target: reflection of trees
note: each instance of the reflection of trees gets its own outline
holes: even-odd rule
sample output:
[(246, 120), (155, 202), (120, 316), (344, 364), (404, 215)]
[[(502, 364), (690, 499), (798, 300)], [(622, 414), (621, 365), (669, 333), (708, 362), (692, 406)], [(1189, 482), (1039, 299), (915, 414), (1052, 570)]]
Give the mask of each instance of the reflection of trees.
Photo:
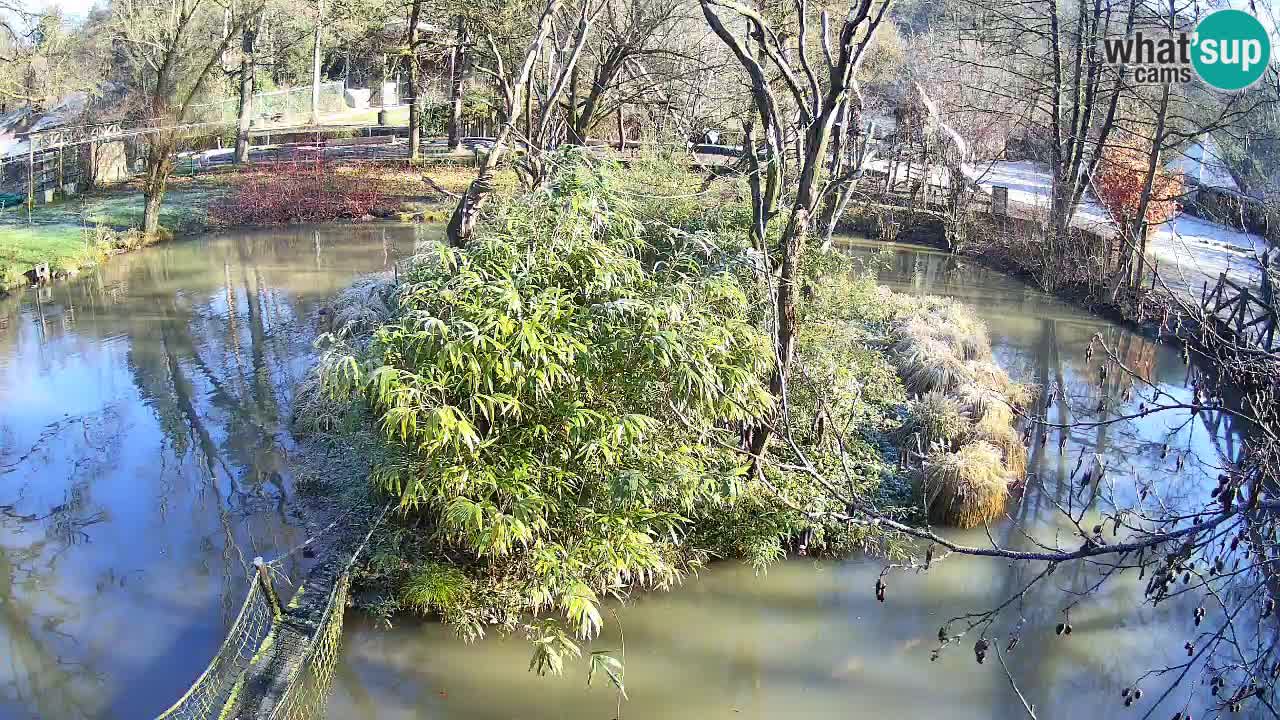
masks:
[[(20, 548), (10, 548), (0, 545), (0, 640), (3, 644), (4, 672), (0, 674), (7, 681), (0, 685), (0, 699), (19, 707), (33, 709), (36, 717), (73, 719), (93, 717), (100, 703), (99, 695), (92, 686), (101, 675), (91, 664), (69, 661), (51, 646), (75, 641), (60, 629), (68, 617), (78, 611), (77, 604), (60, 597), (43, 579), (52, 572), (52, 560), (42, 564), (49, 541), (43, 540)], [(17, 518), (0, 516), (0, 534), (9, 535), (17, 524), (39, 523), (39, 518)]]
[[(154, 515), (191, 514), (176, 519), (183, 555), (172, 559), (194, 576), (221, 575), (224, 610), (234, 612), (243, 591), (242, 547), (257, 552), (296, 543), (285, 523), (288, 437), (283, 426), (290, 390), (303, 368), (313, 332), (302, 325), (319, 303), (349, 281), (352, 273), (381, 268), (384, 253), (360, 247), (360, 233), (343, 231), (341, 248), (331, 238), (318, 263), (312, 233), (265, 233), (234, 241), (176, 243), (117, 258), (93, 274), (46, 289), (40, 298), (30, 290), (0, 299), (0, 370), (12, 357), (37, 367), (43, 381), (53, 383), (63, 364), (75, 364), (75, 356), (110, 358), (113, 347), (126, 348), (119, 379), (132, 385), (155, 421), (160, 438), (153, 471), (137, 479), (132, 492), (155, 495)], [(85, 578), (68, 576), (84, 563), (60, 562), (111, 518), (112, 496), (93, 490), (96, 479), (114, 473), (110, 451), (151, 435), (130, 435), (117, 416), (90, 428), (88, 416), (56, 420), (30, 462), (17, 462), (28, 446), (27, 417), (0, 402), (0, 474), (14, 461), (0, 488), (4, 494), (38, 473), (46, 497), (51, 482), (62, 481), (67, 490), (51, 507), (35, 508), (0, 493), (0, 544), (17, 539), (19, 546), (0, 548), (0, 678), (0, 708), (12, 698), (19, 711), (49, 718), (90, 717), (105, 705), (98, 671), (66, 662), (112, 643), (97, 636), (82, 638), (74, 650), (60, 650), (68, 625), (84, 626), (86, 607), (109, 607), (106, 595), (119, 586), (107, 579), (96, 584), (101, 603), (78, 595)], [(108, 565), (103, 577), (119, 576), (115, 554), (124, 559), (129, 550), (95, 544), (91, 561)], [(84, 472), (86, 460), (101, 463), (98, 472)], [(73, 602), (59, 594), (61, 586), (77, 597)], [(11, 525), (21, 522), (22, 534), (9, 534)], [(131, 391), (125, 391), (120, 402), (133, 402)], [(76, 392), (74, 382), (57, 392)], [(167, 698), (174, 688), (155, 688)]]

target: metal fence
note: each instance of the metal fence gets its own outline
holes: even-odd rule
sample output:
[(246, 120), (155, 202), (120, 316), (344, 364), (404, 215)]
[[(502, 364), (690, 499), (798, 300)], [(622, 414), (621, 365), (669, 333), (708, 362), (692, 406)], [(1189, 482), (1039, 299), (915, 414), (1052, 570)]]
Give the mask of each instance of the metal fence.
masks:
[[(254, 94), (252, 105), (252, 120), (255, 125), (280, 124), (298, 124), (310, 120), (312, 115), (312, 86), (308, 85)], [(192, 106), (188, 120), (192, 122), (217, 122), (234, 123), (238, 118), (239, 98), (229, 98), (223, 100)], [(320, 84), (317, 111), (321, 114), (333, 114), (347, 109), (344, 82), (339, 80)]]

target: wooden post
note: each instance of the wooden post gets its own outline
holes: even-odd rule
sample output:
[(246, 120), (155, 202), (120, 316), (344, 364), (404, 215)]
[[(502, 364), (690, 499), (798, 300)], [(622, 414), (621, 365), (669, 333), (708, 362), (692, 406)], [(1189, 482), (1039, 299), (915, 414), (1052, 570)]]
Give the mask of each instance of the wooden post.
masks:
[(624, 153), (626, 146), (624, 127), (623, 105), (621, 102), (617, 109), (617, 127), (619, 138), (619, 151), (620, 155)]
[(267, 565), (261, 556), (254, 557), (253, 564), (257, 569), (258, 579), (262, 584), (262, 589), (266, 595), (271, 606), (275, 614), (279, 616), (283, 610), (278, 596), (274, 589)]
[(1237, 332), (1243, 331), (1246, 318), (1246, 313), (1251, 297), (1248, 287), (1242, 289), (1241, 293), (1238, 297), (1238, 308), (1236, 325), (1237, 327)]
[(28, 158), (28, 220), (30, 223), (34, 203), (35, 193), (34, 160), (34, 138), (28, 136), (29, 149)]

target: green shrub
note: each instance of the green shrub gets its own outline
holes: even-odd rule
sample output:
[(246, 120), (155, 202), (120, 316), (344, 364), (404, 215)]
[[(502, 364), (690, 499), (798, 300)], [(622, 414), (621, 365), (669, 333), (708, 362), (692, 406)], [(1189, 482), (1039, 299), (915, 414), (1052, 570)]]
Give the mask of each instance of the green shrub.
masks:
[[(635, 587), (667, 587), (707, 557), (708, 549), (690, 545), (688, 535), (699, 523), (720, 522), (743, 491), (742, 461), (737, 453), (706, 441), (711, 428), (765, 418), (773, 402), (762, 383), (770, 353), (766, 337), (749, 322), (746, 295), (733, 275), (715, 269), (713, 258), (686, 256), (652, 266), (641, 261), (647, 249), (633, 202), (612, 190), (610, 167), (581, 161), (560, 172), (550, 190), (500, 204), (464, 250), (437, 247), (422, 257), (400, 290), (398, 315), (378, 330), (366, 354), (330, 353), (324, 358), (328, 388), (339, 396), (354, 391), (370, 406), (392, 455), (372, 475), (378, 487), (398, 498), (403, 512), (428, 522), (437, 542), (430, 552), (445, 553), (471, 579), (465, 597), (450, 597), (451, 613), (465, 635), (475, 636), (487, 622), (525, 631), (547, 653), (548, 625), (524, 622), (527, 613), (552, 612), (578, 638), (599, 631), (599, 599)], [(403, 585), (407, 605), (436, 608), (431, 592), (420, 571)]]

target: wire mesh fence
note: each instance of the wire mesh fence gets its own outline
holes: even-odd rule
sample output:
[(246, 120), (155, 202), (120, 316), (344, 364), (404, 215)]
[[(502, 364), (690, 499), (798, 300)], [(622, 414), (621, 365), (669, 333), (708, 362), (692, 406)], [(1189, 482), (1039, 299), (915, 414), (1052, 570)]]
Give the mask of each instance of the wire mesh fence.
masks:
[[(312, 118), (312, 86), (308, 85), (254, 94), (252, 105), (252, 120), (255, 125), (278, 124), (300, 124)], [(237, 97), (198, 105), (191, 108), (189, 120), (193, 122), (213, 122), (234, 123), (238, 119), (239, 101)], [(338, 81), (320, 83), (316, 112), (322, 115), (340, 112), (346, 109), (344, 82)]]
[(350, 575), (343, 573), (336, 582), (321, 617), (318, 621), (317, 628), (296, 675), (289, 681), (283, 697), (268, 720), (317, 720), (324, 717), (327, 699), (339, 658), (344, 612)]
[[(281, 609), (268, 580), (255, 573), (243, 604), (224, 641), (204, 672), (178, 701), (158, 716), (157, 720), (219, 720), (226, 717), (263, 720), (318, 720), (324, 717), (329, 692), (339, 659), (349, 576), (346, 572), (337, 577), (318, 615), (299, 610), (292, 602), (290, 608)], [(253, 682), (266, 677), (270, 682)]]

